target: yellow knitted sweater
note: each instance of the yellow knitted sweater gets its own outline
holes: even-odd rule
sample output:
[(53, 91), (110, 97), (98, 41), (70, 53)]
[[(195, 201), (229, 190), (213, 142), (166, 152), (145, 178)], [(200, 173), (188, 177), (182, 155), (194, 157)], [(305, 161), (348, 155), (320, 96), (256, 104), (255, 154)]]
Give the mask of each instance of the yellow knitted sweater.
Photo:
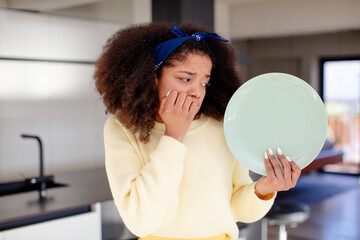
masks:
[(212, 237), (225, 233), (229, 235), (232, 240), (236, 240), (238, 236), (236, 221), (245, 222), (252, 222), (260, 219), (267, 213), (274, 201), (275, 195), (268, 200), (261, 200), (254, 194), (254, 184), (249, 176), (248, 170), (235, 159), (227, 146), (224, 136), (222, 123), (204, 115), (193, 121), (183, 143), (164, 135), (165, 125), (157, 122), (151, 132), (150, 142), (146, 144), (138, 140), (137, 136), (123, 126), (114, 116), (110, 116), (106, 122), (104, 128), (106, 170), (110, 186), (115, 203), (124, 223), (131, 232), (140, 237), (150, 235), (169, 238), (199, 238)]

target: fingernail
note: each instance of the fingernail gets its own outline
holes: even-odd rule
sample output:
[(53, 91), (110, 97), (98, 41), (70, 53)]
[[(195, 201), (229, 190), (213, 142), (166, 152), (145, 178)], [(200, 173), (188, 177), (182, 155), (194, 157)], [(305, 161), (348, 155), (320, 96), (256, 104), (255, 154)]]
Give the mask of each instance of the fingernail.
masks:
[(166, 97), (170, 94), (173, 89), (171, 89), (167, 92)]
[(264, 154), (265, 159), (268, 159), (268, 156), (266, 152)]
[(282, 155), (284, 153), (282, 151), (278, 146), (277, 150), (278, 154)]
[(286, 156), (286, 158), (290, 163), (292, 161), (290, 157)]
[(268, 150), (271, 156), (272, 154), (273, 156), (273, 152), (271, 148), (268, 149)]

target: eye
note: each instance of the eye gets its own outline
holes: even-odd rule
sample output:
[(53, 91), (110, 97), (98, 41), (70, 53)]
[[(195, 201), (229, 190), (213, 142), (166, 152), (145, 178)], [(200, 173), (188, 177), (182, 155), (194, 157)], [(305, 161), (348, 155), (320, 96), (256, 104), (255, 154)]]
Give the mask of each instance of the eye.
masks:
[(205, 87), (209, 87), (211, 84), (207, 82), (204, 82), (200, 84)]
[(192, 79), (188, 78), (180, 78), (181, 80), (185, 82), (188, 82)]

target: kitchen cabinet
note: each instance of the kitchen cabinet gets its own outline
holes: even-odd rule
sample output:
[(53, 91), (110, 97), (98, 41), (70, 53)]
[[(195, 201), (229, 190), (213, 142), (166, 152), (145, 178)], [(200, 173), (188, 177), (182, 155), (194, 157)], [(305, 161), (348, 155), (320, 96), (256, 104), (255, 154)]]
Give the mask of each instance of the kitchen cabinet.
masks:
[(101, 240), (101, 208), (100, 203), (96, 203), (91, 206), (92, 211), (85, 213), (76, 215), (53, 220), (40, 223), (3, 231), (4, 232), (0, 232), (0, 240), (18, 240), (29, 239), (46, 240), (50, 239), (55, 240), (64, 240), (62, 239), (73, 240), (83, 239), (92, 240)]
[(43, 240), (54, 239), (73, 239), (100, 240), (103, 233), (103, 239), (118, 239), (119, 235), (123, 239), (128, 239), (132, 238), (124, 234), (125, 228), (124, 224), (115, 206), (109, 186), (106, 172), (104, 167), (98, 168), (58, 173), (54, 177), (57, 183), (65, 184), (67, 186), (48, 189), (48, 200), (42, 203), (38, 203), (38, 192), (34, 191), (16, 194), (0, 197), (0, 240), (25, 239)]
[(121, 27), (126, 25), (112, 23), (104, 21), (97, 21), (86, 19), (60, 16), (54, 15), (16, 11), (10, 11), (0, 8), (0, 55), (11, 58), (40, 59), (82, 60), (93, 61), (98, 58), (104, 44), (109, 37)]
[(0, 39), (0, 53), (2, 57), (29, 58), (49, 58), (49, 21), (47, 15), (35, 14), (31, 14), (19, 11), (10, 11), (0, 8), (0, 30), (1, 34)]

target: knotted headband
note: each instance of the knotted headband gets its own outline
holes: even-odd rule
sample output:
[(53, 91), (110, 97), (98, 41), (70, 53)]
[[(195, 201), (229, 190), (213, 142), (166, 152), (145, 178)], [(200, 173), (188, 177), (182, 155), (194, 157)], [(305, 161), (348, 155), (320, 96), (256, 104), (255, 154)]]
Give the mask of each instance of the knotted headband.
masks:
[(155, 70), (157, 70), (161, 65), (166, 58), (178, 47), (183, 43), (188, 40), (190, 39), (194, 39), (198, 41), (202, 41), (203, 43), (207, 44), (205, 40), (203, 39), (208, 38), (224, 42), (228, 42), (228, 40), (223, 39), (219, 37), (216, 33), (212, 32), (208, 32), (208, 33), (201, 32), (195, 33), (190, 36), (188, 35), (181, 29), (175, 25), (171, 25), (171, 33), (177, 37), (161, 43), (156, 46), (155, 51), (156, 61)]

